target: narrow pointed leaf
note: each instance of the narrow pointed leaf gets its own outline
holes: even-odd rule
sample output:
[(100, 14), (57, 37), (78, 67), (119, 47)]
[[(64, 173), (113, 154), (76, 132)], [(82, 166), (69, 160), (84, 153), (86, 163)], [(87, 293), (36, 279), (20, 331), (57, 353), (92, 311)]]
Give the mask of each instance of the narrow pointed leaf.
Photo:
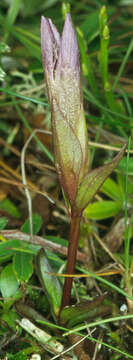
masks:
[(82, 162), (82, 153), (81, 146), (73, 130), (60, 111), (57, 104), (54, 103), (54, 111), (56, 111), (56, 116), (53, 116), (53, 137), (54, 141), (55, 157), (55, 163), (59, 178), (60, 182), (66, 193), (72, 205), (73, 201), (74, 202), (77, 190), (78, 180)]
[(54, 272), (50, 264), (49, 263), (44, 250), (42, 249), (41, 249), (38, 254), (37, 258), (36, 267), (37, 273), (39, 277), (40, 281), (45, 292), (47, 294), (48, 300), (51, 306), (51, 309), (53, 317), (56, 318), (58, 315), (61, 303), (62, 293), (62, 288), (60, 283), (56, 276), (51, 275), (49, 274)]
[(22, 301), (17, 301), (15, 304), (15, 309), (19, 315), (21, 315), (23, 317), (27, 317), (36, 322), (40, 321), (45, 322), (47, 322), (51, 324), (47, 318), (46, 318), (32, 307), (31, 306), (26, 304)]
[(80, 184), (76, 199), (76, 208), (81, 211), (83, 211), (103, 183), (110, 174), (118, 164), (119, 162), (122, 158), (124, 154), (127, 144), (125, 144), (122, 148), (121, 150), (115, 158), (109, 163), (94, 170), (93, 170), (90, 172), (88, 174)]
[(94, 300), (90, 302), (88, 301), (83, 301), (75, 305), (65, 307), (61, 312), (60, 317), (62, 323), (67, 324), (67, 325), (69, 328), (74, 326), (77, 324), (81, 323), (86, 320), (97, 317), (103, 314), (109, 313), (111, 311), (111, 307), (110, 306), (102, 305), (102, 303), (107, 294), (105, 294), (103, 295), (98, 297)]

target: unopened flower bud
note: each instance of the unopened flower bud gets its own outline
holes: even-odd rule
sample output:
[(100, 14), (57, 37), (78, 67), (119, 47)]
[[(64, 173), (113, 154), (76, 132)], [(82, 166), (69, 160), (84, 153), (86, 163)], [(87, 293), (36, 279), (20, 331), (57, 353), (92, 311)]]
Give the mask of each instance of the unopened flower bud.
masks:
[(52, 128), (54, 148), (55, 164), (58, 174), (60, 182), (72, 206), (74, 203), (79, 183), (88, 172), (89, 158), (86, 123), (84, 116), (82, 96), (80, 74), (80, 66), (78, 45), (70, 14), (67, 14), (61, 38), (55, 26), (50, 19), (42, 17), (41, 28), (42, 57), (46, 82), (51, 109), (52, 119)]

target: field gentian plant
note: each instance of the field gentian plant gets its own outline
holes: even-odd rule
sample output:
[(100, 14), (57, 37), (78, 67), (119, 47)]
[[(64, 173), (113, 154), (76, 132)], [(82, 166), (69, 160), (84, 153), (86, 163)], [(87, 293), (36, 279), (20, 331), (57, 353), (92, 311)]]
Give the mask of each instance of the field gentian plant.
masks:
[[(126, 144), (112, 162), (94, 170), (90, 170), (89, 165), (89, 155), (87, 129), (83, 107), (83, 102), (81, 85), (80, 66), (78, 43), (70, 15), (68, 12), (61, 37), (55, 26), (50, 19), (42, 17), (41, 26), (41, 36), (42, 58), (46, 84), (51, 110), (52, 129), (54, 150), (55, 166), (70, 214), (70, 230), (68, 250), (67, 269), (67, 274), (73, 274), (74, 272), (78, 242), (80, 224), (82, 213), (85, 208), (108, 176), (117, 165), (124, 153)], [(72, 278), (67, 277), (65, 280), (63, 291), (62, 304), (61, 308), (69, 304), (72, 284)]]

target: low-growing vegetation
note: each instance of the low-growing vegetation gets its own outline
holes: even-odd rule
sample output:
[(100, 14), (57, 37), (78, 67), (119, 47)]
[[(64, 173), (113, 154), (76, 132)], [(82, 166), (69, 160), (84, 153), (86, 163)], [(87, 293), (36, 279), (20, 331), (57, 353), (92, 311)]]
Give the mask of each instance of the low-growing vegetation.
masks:
[[(132, 212), (133, 200), (133, 164), (132, 157), (133, 149), (132, 140), (133, 118), (133, 63), (132, 59), (133, 43), (133, 5), (131, 0), (108, 1), (100, 0), (88, 0), (63, 2), (58, 0), (34, 1), (18, 0), (8, 1), (4, 0), (0, 5), (0, 92), (0, 255), (0, 360), (51, 360), (56, 358), (78, 360), (114, 360), (133, 359), (132, 333), (133, 329), (133, 297), (132, 290), (133, 260), (132, 256), (133, 218)], [(42, 23), (42, 60), (41, 53), (40, 32), (41, 16), (44, 16)], [(80, 54), (81, 80), (78, 59), (78, 46)], [(86, 122), (84, 122), (83, 105)], [(57, 28), (62, 37), (57, 32)]]

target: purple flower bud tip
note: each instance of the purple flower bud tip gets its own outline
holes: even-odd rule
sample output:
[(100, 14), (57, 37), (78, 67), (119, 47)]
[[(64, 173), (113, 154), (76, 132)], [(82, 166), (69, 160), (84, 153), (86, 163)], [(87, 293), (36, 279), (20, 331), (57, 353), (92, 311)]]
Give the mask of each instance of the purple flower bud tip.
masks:
[(48, 19), (42, 16), (41, 23), (41, 43), (42, 55), (42, 59), (45, 72), (46, 71), (51, 72), (53, 67), (53, 36)]
[(60, 41), (61, 41), (59, 32), (57, 31), (56, 26), (52, 23), (51, 19), (48, 19), (51, 29), (52, 33), (53, 31), (53, 36), (56, 44), (57, 44), (58, 47), (60, 47)]
[(79, 53), (77, 40), (74, 28), (72, 22), (71, 17), (69, 13), (67, 13), (66, 16), (65, 22), (62, 34), (61, 43), (60, 49), (59, 56), (56, 69), (57, 71), (60, 70), (61, 67), (70, 67), (71, 69), (76, 71), (77, 69), (79, 72)]
[(69, 69), (70, 68), (71, 70), (79, 73), (80, 69), (79, 60), (79, 54), (78, 45), (76, 37), (70, 14), (67, 12), (65, 22), (61, 38), (60, 35), (55, 26), (50, 19), (48, 19), (42, 16), (41, 23), (41, 42), (42, 54), (43, 64), (45, 72), (48, 71), (49, 75), (54, 75), (54, 70), (59, 75), (64, 67)]
[(42, 16), (41, 23), (41, 39), (42, 57), (44, 69), (46, 74), (47, 71), (50, 74), (48, 75), (53, 75), (54, 68), (56, 60), (57, 55), (56, 54), (60, 45), (60, 36), (55, 26), (50, 19), (48, 19)]

